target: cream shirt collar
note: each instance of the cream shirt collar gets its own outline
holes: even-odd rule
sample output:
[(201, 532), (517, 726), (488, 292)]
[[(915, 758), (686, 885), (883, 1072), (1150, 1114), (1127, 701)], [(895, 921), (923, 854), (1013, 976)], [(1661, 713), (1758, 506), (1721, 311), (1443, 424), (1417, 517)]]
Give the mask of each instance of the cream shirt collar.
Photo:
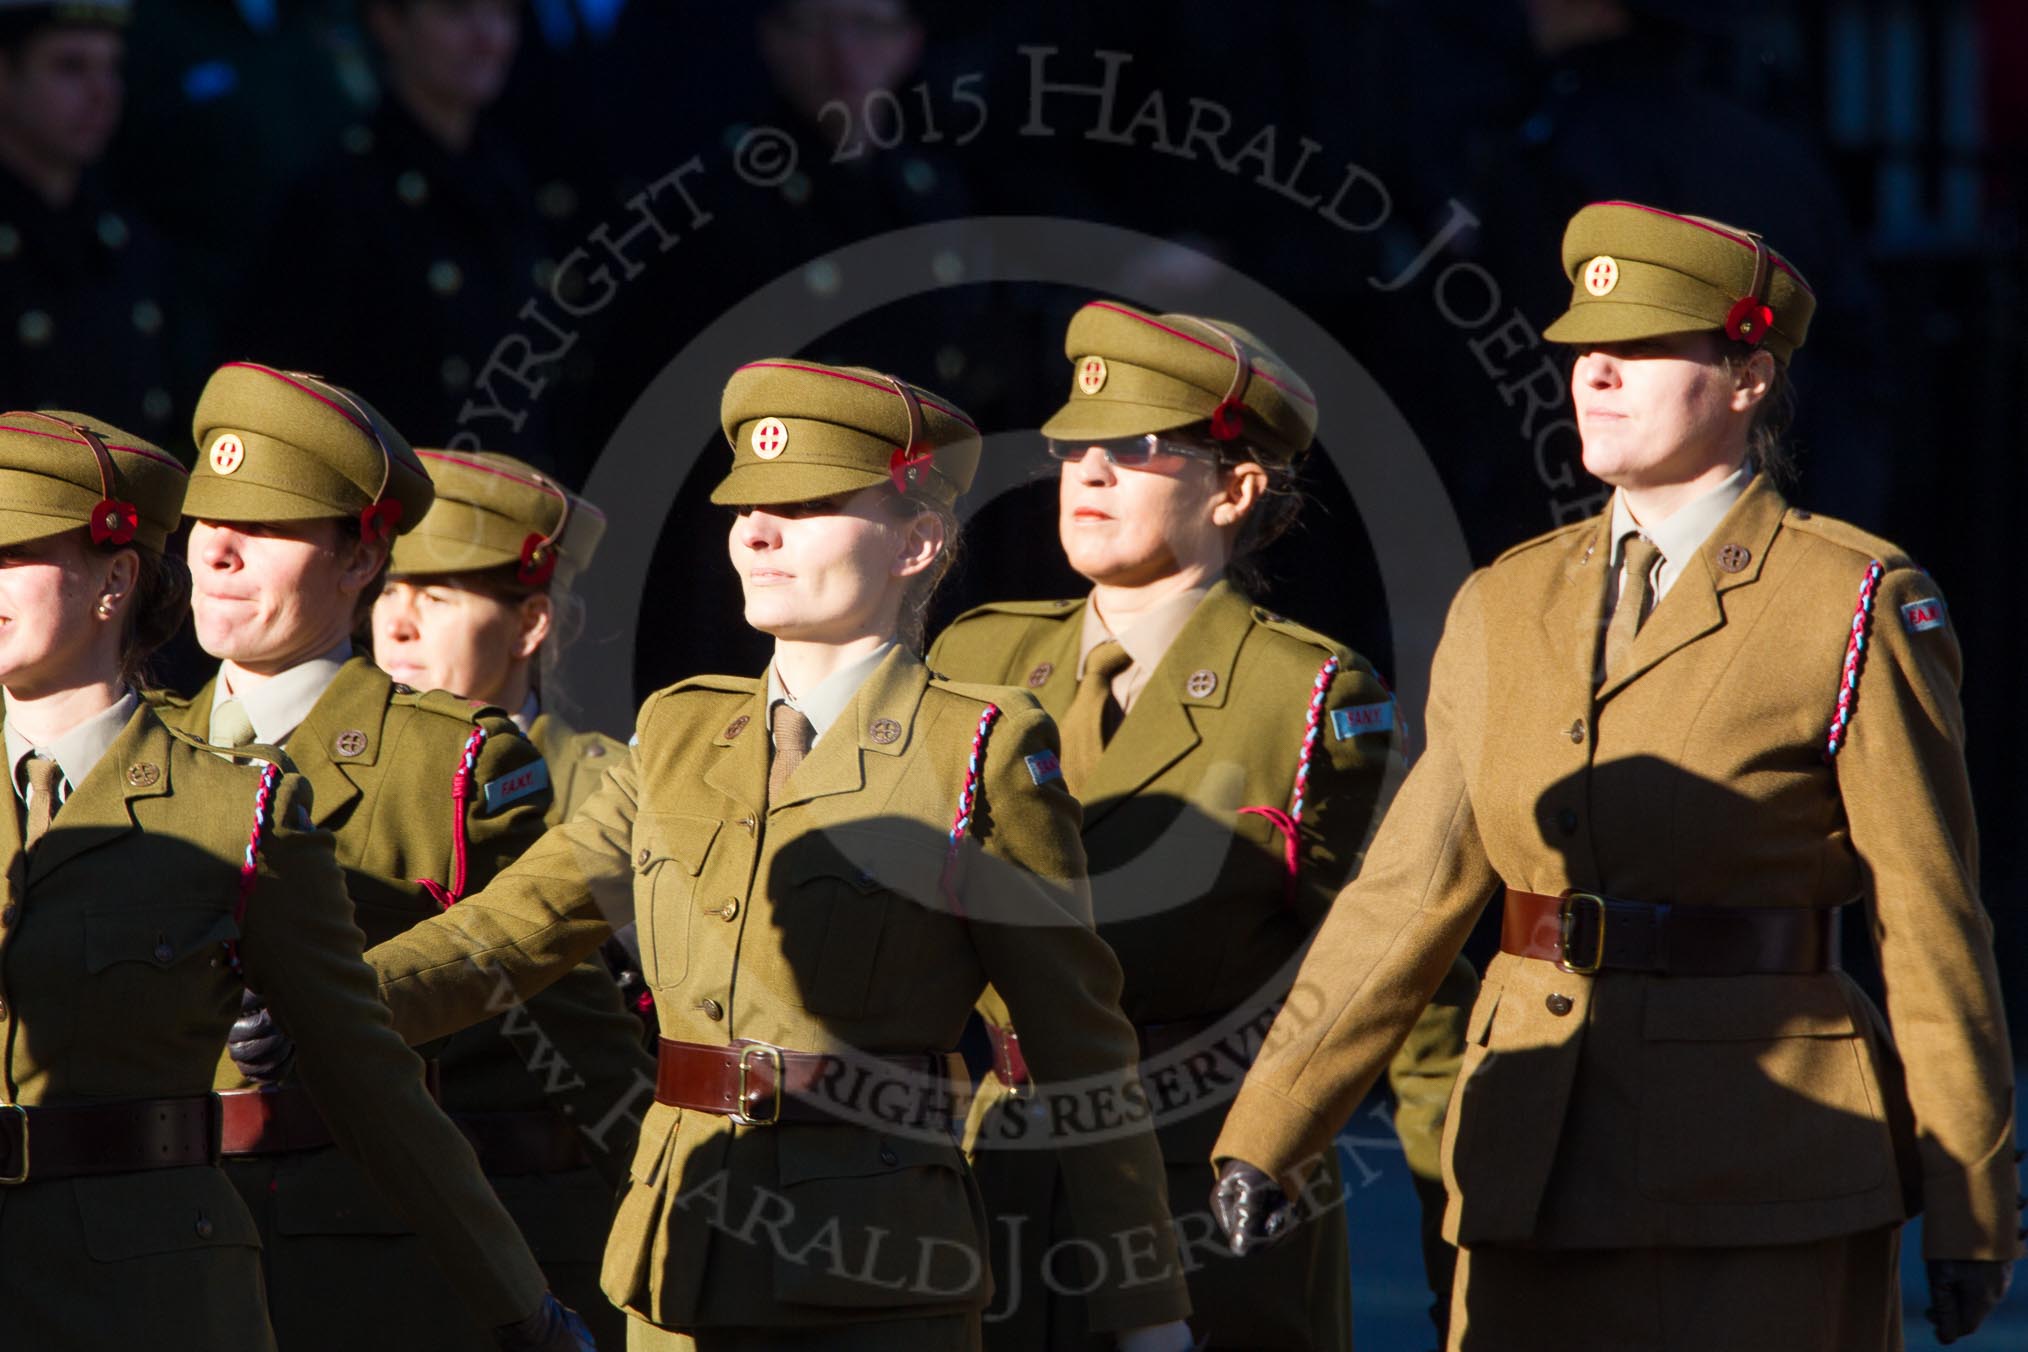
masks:
[(893, 639), (871, 653), (835, 671), (806, 696), (796, 697), (787, 692), (772, 662), (768, 671), (768, 713), (771, 726), (774, 705), (785, 702), (800, 712), (809, 720), (814, 731), (813, 747), (848, 708), (864, 682), (897, 645)]
[(59, 802), (84, 781), (122, 733), (139, 704), (138, 696), (129, 688), (113, 705), (87, 718), (45, 745), (37, 746), (20, 733), (9, 720), (4, 726), (4, 740), (15, 793), (25, 802), (27, 797), (25, 763), (31, 755), (39, 753), (56, 762), (63, 773), (64, 787), (59, 793)]
[(535, 721), (540, 715), (540, 702), (537, 693), (531, 689), (519, 710), (509, 716), (524, 736), (529, 734)]
[(1088, 598), (1085, 609), (1078, 656), (1077, 677), (1082, 682), (1091, 652), (1107, 639), (1117, 639), (1132, 661), (1112, 680), (1113, 697), (1124, 713), (1129, 708), (1210, 590), (1209, 586), (1187, 590), (1147, 611), (1123, 633), (1114, 634), (1098, 610), (1094, 596)]
[(252, 725), (258, 743), (279, 747), (302, 724), (353, 653), (349, 637), (327, 652), (262, 682), (241, 696), (228, 689), (234, 665), (228, 661), (221, 664), (211, 704), (212, 713), (228, 699), (237, 699)]
[(1716, 486), (1688, 502), (1662, 520), (1644, 525), (1634, 519), (1621, 493), (1615, 490), (1611, 515), (1611, 566), (1617, 572), (1622, 564), (1624, 544), (1629, 534), (1644, 534), (1661, 551), (1653, 579), (1653, 598), (1658, 603), (1745, 491), (1751, 479), (1751, 471), (1744, 465)]

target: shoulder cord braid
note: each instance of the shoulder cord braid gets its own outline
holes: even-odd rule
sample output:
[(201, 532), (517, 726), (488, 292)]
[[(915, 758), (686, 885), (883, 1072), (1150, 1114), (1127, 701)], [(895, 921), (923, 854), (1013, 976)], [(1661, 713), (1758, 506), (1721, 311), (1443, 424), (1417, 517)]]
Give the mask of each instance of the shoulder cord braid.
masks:
[(1300, 871), (1300, 832), (1312, 763), (1322, 724), (1324, 707), (1330, 686), (1341, 664), (1335, 654), (1327, 659), (1317, 674), (1306, 709), (1305, 726), (1288, 811), (1268, 806), (1245, 806), (1238, 813), (1258, 815), (1269, 821), (1283, 836), (1285, 872), (1285, 905), (1294, 906)]
[(999, 706), (989, 703), (981, 713), (966, 766), (966, 773), (959, 797), (957, 810), (948, 834), (948, 848), (940, 879), (940, 891), (956, 917), (965, 919), (965, 910), (957, 888), (961, 846), (970, 829), (982, 772), (984, 751), (990, 731), (1000, 715)]
[[(278, 764), (264, 761), (261, 771), (255, 801), (252, 827), (241, 866), (234, 908), (234, 924), (243, 931), (245, 918), (257, 880), (260, 852), (271, 824), (274, 798), (282, 773)], [(229, 966), (235, 975), (244, 979), (238, 937), (225, 943)]]
[(468, 878), (467, 809), (471, 796), (479, 754), (488, 737), (487, 729), (481, 725), (474, 727), (465, 745), (452, 785), (453, 827), (453, 867), (451, 881), (448, 889), (431, 878), (418, 879), (419, 885), (446, 911), (464, 896)]
[(1827, 734), (1823, 760), (1831, 765), (1844, 745), (1855, 709), (1857, 693), (1870, 637), (1877, 589), (1884, 572), (1883, 564), (1876, 559), (1869, 564), (1861, 584), (1853, 618), (1834, 711)]

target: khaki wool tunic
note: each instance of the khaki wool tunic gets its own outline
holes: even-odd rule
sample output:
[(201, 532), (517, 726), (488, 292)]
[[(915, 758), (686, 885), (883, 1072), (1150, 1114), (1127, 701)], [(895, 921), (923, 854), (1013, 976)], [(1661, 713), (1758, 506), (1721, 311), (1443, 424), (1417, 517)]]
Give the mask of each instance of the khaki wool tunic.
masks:
[[(1160, 1323), (1188, 1313), (1184, 1282), (1166, 1211), (1159, 1154), (1136, 1096), (1134, 1032), (1119, 1012), (1119, 964), (1092, 929), (1076, 800), (1040, 771), (1057, 753), (1055, 726), (1025, 693), (934, 680), (914, 653), (893, 648), (770, 802), (766, 680), (702, 676), (657, 693), (640, 710), (636, 741), (590, 801), (481, 893), (372, 950), (397, 1026), (413, 1038), (434, 1037), (481, 1016), (496, 982), (532, 991), (628, 920), (635, 922), (664, 1038), (720, 1046), (750, 1041), (795, 1051), (903, 1056), (952, 1048), (989, 980), (1001, 990), (1042, 1073), (1087, 1092), (1065, 1106), (1087, 1132), (1076, 1170), (1078, 1229), (1098, 1244), (1131, 1251), (1147, 1280), (1094, 1305), (1096, 1320), (1115, 1330)], [(631, 1314), (664, 1330), (791, 1335), (891, 1321), (908, 1348), (972, 1347), (990, 1294), (981, 1197), (956, 1141), (943, 1126), (920, 1127), (875, 1090), (841, 1099), (840, 1122), (755, 1125), (658, 1104), (649, 1113), (606, 1253), (605, 1292)], [(943, 887), (951, 834), (987, 703), (999, 708), (979, 758), (975, 799), (949, 892)]]
[[(1679, 907), (1823, 908), (1859, 900), (1881, 959), (1885, 1013), (1844, 973), (1686, 977), (1610, 971), (1591, 977), (1504, 953), (1487, 970), (1446, 1132), (1447, 1232), (1475, 1258), (1513, 1245), (1556, 1250), (1743, 1249), (1865, 1237), (1922, 1209), (1928, 1257), (2009, 1260), (2020, 1254), (2011, 1061), (1986, 912), (1978, 897), (1976, 832), (1965, 768), (1958, 645), (1936, 583), (1891, 545), (1842, 523), (1794, 510), (1763, 477), (1747, 487), (1642, 626), (1625, 670), (1594, 686), (1609, 548), (1603, 516), (1535, 539), (1470, 577), (1454, 601), (1432, 673), (1428, 742), (1353, 881), (1327, 917), (1303, 970), (1336, 996), (1321, 1009), (1279, 1019), (1212, 1152), (1278, 1171), (1313, 1152), (1379, 1073), (1480, 914), (1503, 885), (1550, 895), (1572, 888)], [(1863, 582), (1881, 564), (1849, 725), (1834, 759), (1826, 753)], [(1701, 1339), (1695, 1309), (1639, 1347), (1738, 1345)], [(1458, 1305), (1477, 1320), (1469, 1274)], [(1815, 1285), (1791, 1286), (1797, 1300), (1817, 1300)]]

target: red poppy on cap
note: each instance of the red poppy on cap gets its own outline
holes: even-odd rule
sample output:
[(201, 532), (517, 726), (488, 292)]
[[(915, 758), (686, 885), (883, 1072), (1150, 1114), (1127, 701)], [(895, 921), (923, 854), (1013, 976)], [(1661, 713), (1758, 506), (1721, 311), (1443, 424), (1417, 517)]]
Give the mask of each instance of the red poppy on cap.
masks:
[(1758, 346), (1772, 326), (1774, 317), (1771, 307), (1751, 295), (1736, 300), (1728, 312), (1723, 328), (1728, 337), (1751, 346)]
[(524, 585), (540, 588), (547, 585), (555, 572), (560, 552), (549, 539), (540, 533), (531, 533), (523, 540), (516, 577)]
[(1244, 434), (1244, 404), (1235, 399), (1226, 399), (1215, 408), (1209, 421), (1209, 430), (1217, 440), (1230, 441), (1238, 438)]
[(390, 497), (370, 505), (361, 511), (360, 518), (362, 537), (369, 545), (392, 537), (400, 523), (403, 514), (401, 501)]
[(934, 454), (928, 443), (919, 443), (913, 447), (896, 449), (890, 457), (889, 474), (897, 492), (906, 493), (914, 486), (921, 476), (921, 471), (933, 464)]
[(122, 546), (131, 542), (139, 525), (139, 513), (134, 504), (111, 498), (106, 498), (99, 501), (93, 509), (89, 527), (91, 538), (95, 544)]

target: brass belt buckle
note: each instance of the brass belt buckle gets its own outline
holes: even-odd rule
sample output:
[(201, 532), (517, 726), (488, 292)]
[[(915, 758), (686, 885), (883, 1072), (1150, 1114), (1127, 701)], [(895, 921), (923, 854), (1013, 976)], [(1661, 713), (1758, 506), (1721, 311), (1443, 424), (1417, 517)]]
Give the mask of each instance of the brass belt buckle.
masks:
[[(1559, 911), (1558, 968), (1575, 974), (1591, 975), (1599, 972), (1603, 964), (1607, 907), (1604, 899), (1596, 894), (1573, 891), (1563, 897)], [(1577, 905), (1587, 901), (1597, 908), (1596, 942), (1590, 962), (1580, 962), (1572, 957), (1571, 948), (1576, 926)]]
[[(780, 1119), (784, 1094), (782, 1053), (779, 1048), (766, 1044), (752, 1043), (741, 1046), (738, 1062), (737, 1099), (732, 1117), (734, 1121), (747, 1126), (775, 1125)], [(751, 1116), (747, 1111), (750, 1058), (756, 1055), (762, 1056), (774, 1071), (774, 1088), (772, 1112), (766, 1117)]]
[(18, 1172), (0, 1175), (0, 1186), (13, 1186), (23, 1184), (28, 1180), (30, 1169), (29, 1135), (30, 1117), (26, 1107), (17, 1103), (0, 1104), (0, 1111), (9, 1111), (18, 1115), (20, 1122)]

